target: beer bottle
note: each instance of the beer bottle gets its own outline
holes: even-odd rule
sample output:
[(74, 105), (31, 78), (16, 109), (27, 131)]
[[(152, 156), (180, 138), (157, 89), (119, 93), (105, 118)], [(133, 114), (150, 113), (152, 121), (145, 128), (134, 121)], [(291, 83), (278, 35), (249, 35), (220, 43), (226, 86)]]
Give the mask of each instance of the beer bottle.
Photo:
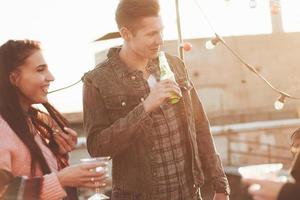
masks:
[[(164, 52), (162, 51), (160, 51), (159, 54), (159, 58), (160, 76), (160, 80), (165, 80), (167, 79), (175, 81), (175, 76), (171, 69), (167, 60)], [(175, 104), (175, 103), (179, 102), (180, 98), (177, 94), (173, 93), (172, 93), (170, 97), (168, 102), (171, 104)]]

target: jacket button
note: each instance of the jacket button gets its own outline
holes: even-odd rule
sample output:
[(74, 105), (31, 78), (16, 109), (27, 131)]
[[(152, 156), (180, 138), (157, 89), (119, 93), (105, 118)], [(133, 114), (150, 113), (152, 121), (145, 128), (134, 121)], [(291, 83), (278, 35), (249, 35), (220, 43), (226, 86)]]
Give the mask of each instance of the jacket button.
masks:
[(131, 80), (135, 81), (136, 80), (136, 76), (131, 76)]
[(126, 102), (123, 101), (121, 104), (122, 107), (125, 107), (126, 106)]
[(140, 99), (142, 103), (143, 102), (144, 102), (145, 99), (143, 97)]

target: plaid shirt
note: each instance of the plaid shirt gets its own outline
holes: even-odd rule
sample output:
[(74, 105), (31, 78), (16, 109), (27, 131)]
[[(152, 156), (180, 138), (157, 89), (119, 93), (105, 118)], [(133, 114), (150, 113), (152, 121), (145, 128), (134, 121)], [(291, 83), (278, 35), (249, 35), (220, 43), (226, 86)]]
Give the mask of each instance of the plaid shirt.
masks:
[[(196, 189), (193, 188), (193, 184), (190, 163), (188, 159), (187, 140), (183, 131), (182, 124), (179, 113), (176, 108), (176, 105), (162, 104), (160, 108), (150, 114), (153, 121), (153, 125), (154, 131), (149, 134), (151, 134), (154, 145), (151, 151), (151, 160), (153, 180), (154, 180), (152, 193), (151, 195), (151, 199), (172, 200), (176, 200), (187, 199), (191, 200), (196, 198)], [(150, 91), (149, 84), (144, 80), (142, 71), (133, 71), (127, 75), (132, 81), (132, 86), (143, 96), (148, 96)], [(146, 69), (149, 71), (159, 80), (160, 69), (157, 62), (150, 62)]]
[(152, 159), (152, 167), (154, 179), (153, 192), (153, 199), (168, 199), (172, 200), (181, 199), (193, 199), (192, 194), (196, 192), (193, 191), (193, 187), (191, 171), (189, 167), (186, 144), (186, 140), (182, 131), (180, 119), (173, 105), (164, 105), (163, 107), (152, 114), (153, 123), (155, 131), (151, 133), (153, 138), (154, 144), (151, 157)]

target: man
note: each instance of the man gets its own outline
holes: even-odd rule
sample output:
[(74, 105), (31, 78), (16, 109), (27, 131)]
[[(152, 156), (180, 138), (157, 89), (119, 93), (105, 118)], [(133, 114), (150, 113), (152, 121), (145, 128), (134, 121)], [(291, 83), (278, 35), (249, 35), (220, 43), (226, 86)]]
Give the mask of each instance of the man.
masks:
[[(84, 81), (84, 127), (87, 134), (87, 146), (89, 153), (93, 156), (112, 156), (113, 187), (112, 200), (136, 199), (187, 200), (200, 199), (200, 186), (204, 183), (204, 178), (211, 181), (216, 192), (215, 200), (228, 199), (229, 187), (219, 158), (216, 152), (209, 128), (209, 124), (197, 94), (190, 81), (183, 62), (178, 58), (167, 54), (167, 60), (175, 75), (177, 81), (165, 80), (159, 81), (160, 69), (158, 65), (158, 54), (163, 43), (162, 36), (163, 27), (159, 11), (159, 3), (155, 0), (121, 0), (116, 11), (116, 21), (121, 35), (124, 40), (123, 46), (116, 48), (111, 48), (108, 54), (108, 58), (85, 76)], [(167, 103), (170, 96), (174, 93), (182, 99), (176, 104)], [(150, 89), (147, 80), (154, 75), (158, 82)]]

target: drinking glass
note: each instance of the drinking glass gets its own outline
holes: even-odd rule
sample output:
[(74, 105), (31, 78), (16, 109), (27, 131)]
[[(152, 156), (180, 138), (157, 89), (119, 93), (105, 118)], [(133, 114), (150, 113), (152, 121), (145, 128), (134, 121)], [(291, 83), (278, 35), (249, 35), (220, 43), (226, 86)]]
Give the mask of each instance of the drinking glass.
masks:
[(279, 171), (282, 169), (283, 165), (284, 164), (278, 163), (271, 163), (273, 164), (269, 164), (251, 165), (237, 168), (239, 172), (243, 178), (258, 179), (277, 180)]
[[(280, 175), (283, 165), (284, 164), (278, 163), (273, 163), (271, 164), (267, 164), (253, 165), (241, 167), (238, 168), (239, 173), (241, 174), (242, 178), (248, 179), (265, 180), (280, 182), (287, 182), (288, 178), (288, 176), (284, 175)], [(248, 190), (251, 191), (257, 191), (261, 189), (261, 185), (257, 183), (254, 183), (249, 186)]]
[[(95, 157), (91, 158), (83, 158), (79, 160), (83, 163), (88, 163), (103, 162), (103, 166), (98, 167), (94, 169), (97, 172), (103, 172), (107, 173), (109, 171), (108, 167), (108, 163), (110, 159), (110, 157)], [(90, 200), (101, 200), (110, 199), (109, 197), (100, 192), (100, 187), (95, 189), (95, 194), (89, 198), (87, 199)]]

